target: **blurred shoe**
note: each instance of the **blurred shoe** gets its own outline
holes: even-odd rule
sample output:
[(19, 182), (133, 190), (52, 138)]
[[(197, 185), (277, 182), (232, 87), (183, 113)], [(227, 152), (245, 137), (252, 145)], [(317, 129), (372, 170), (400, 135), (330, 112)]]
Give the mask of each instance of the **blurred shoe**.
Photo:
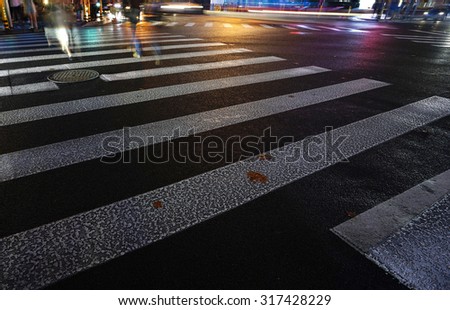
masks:
[(135, 58), (141, 58), (141, 55), (139, 53), (135, 52), (133, 54), (134, 59)]

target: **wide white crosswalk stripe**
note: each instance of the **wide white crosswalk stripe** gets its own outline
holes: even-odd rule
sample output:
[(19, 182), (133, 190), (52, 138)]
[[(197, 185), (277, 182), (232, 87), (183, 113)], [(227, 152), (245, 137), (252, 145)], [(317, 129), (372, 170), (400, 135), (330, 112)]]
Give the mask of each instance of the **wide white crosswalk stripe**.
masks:
[(57, 90), (59, 89), (57, 85), (55, 83), (51, 82), (41, 82), (39, 83), (35, 83), (22, 85), (8, 86), (0, 87), (0, 97), (25, 94), (40, 92)]
[(267, 29), (271, 29), (275, 27), (268, 25), (264, 24), (260, 24), (260, 26)]
[[(174, 128), (179, 128), (182, 133), (195, 128), (195, 132), (199, 133), (283, 112), (347, 96), (382, 87), (389, 85), (375, 80), (361, 79), (291, 94), (210, 111), (180, 117), (173, 119), (138, 126), (130, 128), (130, 135), (137, 137), (141, 137), (144, 142), (140, 147), (161, 142), (164, 137), (171, 137)], [(111, 154), (111, 150), (106, 150), (103, 146), (103, 142), (112, 137), (123, 137), (122, 129), (109, 132), (90, 136), (6, 154), (0, 155), (0, 162), (2, 166), (0, 173), (0, 181), (5, 181), (50, 170), (85, 161), (103, 157)], [(134, 146), (124, 146), (126, 150), (139, 147), (135, 144)], [(149, 142), (150, 135), (154, 139)], [(124, 150), (117, 149), (117, 153)], [(64, 154), (63, 159), (59, 154)]]
[(185, 24), (185, 27), (192, 27), (196, 24), (195, 23), (191, 23), (193, 22)]
[(116, 94), (94, 97), (63, 102), (3, 112), (0, 112), (0, 125), (3, 126), (67, 115), (102, 109), (112, 107), (127, 105), (164, 98), (168, 98), (177, 96), (246, 85), (290, 78), (325, 72), (330, 70), (323, 68), (311, 66), (309, 67), (303, 67), (241, 76), (229, 77), (211, 80), (188, 83)]
[[(84, 35), (76, 32), (72, 33), (72, 38), (76, 40), (81, 43), (90, 43), (92, 44), (102, 42), (107, 42), (122, 41), (128, 38), (132, 38), (133, 34), (130, 31), (121, 33), (108, 35), (102, 35), (93, 40), (91, 36)], [(7, 42), (0, 47), (0, 51), (3, 53), (7, 53), (11, 51), (16, 48), (33, 47), (37, 47), (48, 46), (47, 40), (44, 36), (39, 38), (31, 39), (25, 42), (21, 41), (13, 41)], [(149, 39), (174, 38), (178, 38), (185, 37), (182, 35), (177, 35), (157, 33), (153, 33), (149, 35), (148, 33), (142, 33), (137, 32), (138, 36), (143, 39)], [(32, 42), (35, 44), (24, 44), (22, 43)]]
[[(6, 58), (0, 59), (0, 64), (33, 61), (47, 60), (56, 59), (63, 59), (68, 57), (64, 54), (56, 54), (54, 55), (48, 55), (30, 56), (24, 57)], [(158, 47), (162, 50), (178, 49), (189, 48), (212, 47), (217, 46), (222, 46), (227, 45), (219, 42), (215, 43), (195, 43), (191, 44), (169, 45), (165, 45)], [(89, 52), (74, 53), (72, 57), (85, 57), (92, 56), (107, 55), (124, 53), (128, 53), (131, 51), (128, 49), (114, 49), (110, 50), (106, 50)], [(153, 47), (145, 47), (142, 51), (153, 51)]]
[(245, 28), (252, 28), (254, 27), (248, 24), (243, 24), (241, 25)]
[(285, 25), (284, 25), (281, 27), (292, 30), (297, 30), (297, 28), (291, 26)]
[[(88, 41), (79, 41), (80, 45), (76, 46), (76, 48), (85, 49), (107, 47), (124, 45), (131, 44), (132, 36), (129, 37), (123, 37), (119, 39), (111, 40), (112, 41), (119, 41), (121, 42), (109, 43), (99, 43), (98, 41), (92, 44), (84, 44)], [(155, 38), (147, 37), (149, 38), (140, 38), (142, 44), (153, 43), (177, 42), (188, 41), (199, 41), (204, 40), (199, 38), (184, 38), (184, 36), (178, 35), (174, 35), (172, 36), (164, 36), (168, 39), (160, 40), (164, 37), (158, 37), (155, 41)], [(0, 55), (7, 55), (20, 53), (43, 52), (55, 50), (60, 50), (60, 47), (49, 47), (46, 41), (44, 45), (35, 45), (38, 46), (47, 46), (46, 48), (34, 49), (24, 49), (24, 45), (16, 46), (21, 48), (17, 50), (0, 51)], [(31, 47), (27, 45), (26, 48)], [(94, 42), (93, 40), (88, 42)]]
[(346, 27), (341, 27), (341, 28), (350, 32), (357, 33), (366, 33), (370, 31), (358, 29)]
[(449, 226), (450, 212), (448, 205), (445, 209), (439, 207), (443, 200), (450, 198), (450, 169), (428, 180), (427, 180), (333, 228), (332, 231), (353, 247), (408, 286), (414, 289), (446, 289), (450, 288), (448, 268), (449, 255), (441, 250), (448, 247)]
[(315, 27), (313, 27), (306, 25), (298, 24), (300, 25), (296, 25), (299, 27), (305, 29), (316, 31), (321, 31), (321, 30)]
[(251, 58), (230, 60), (228, 61), (222, 61), (209, 63), (185, 65), (181, 66), (158, 68), (143, 70), (137, 70), (119, 73), (111, 74), (104, 74), (100, 76), (103, 80), (108, 81), (114, 81), (147, 77), (171, 74), (180, 73), (191, 72), (203, 70), (207, 70), (223, 68), (227, 68), (248, 65), (258, 64), (279, 61), (285, 60), (278, 57), (270, 56), (267, 57)]
[[(430, 44), (434, 46), (447, 45), (445, 44), (447, 42), (432, 40), (434, 41), (426, 40), (412, 40), (412, 42), (422, 44)], [(450, 42), (447, 44), (448, 45), (449, 43), (450, 45)]]
[(169, 22), (171, 23), (167, 23), (166, 26), (171, 27), (172, 27), (178, 24), (178, 22)]
[[(293, 182), (338, 163), (343, 160), (312, 162), (298, 155), (298, 151), (310, 140), (308, 138), (269, 152), (274, 161), (258, 160), (254, 158), (229, 165), (158, 189), (80, 214), (0, 239), (3, 258), (1, 262), (3, 274), (2, 289), (36, 289), (113, 259), (140, 248), (235, 208)], [(333, 130), (316, 136), (319, 141), (326, 141), (326, 134), (336, 137), (346, 137), (340, 148), (345, 160), (354, 156), (439, 119), (450, 115), (450, 100), (442, 97), (431, 97)], [(268, 181), (259, 183), (252, 182), (247, 175), (251, 171), (255, 171), (267, 177)], [(325, 143), (319, 146), (318, 154), (326, 154)], [(161, 208), (150, 207), (153, 202), (159, 202), (165, 207)]]
[(0, 70), (0, 77), (10, 76), (15, 75), (51, 71), (73, 69), (90, 68), (95, 67), (134, 63), (145, 62), (158, 60), (163, 60), (178, 59), (200, 57), (230, 54), (251, 52), (247, 49), (240, 48), (238, 49), (232, 49), (216, 50), (193, 52), (169, 54), (165, 54), (156, 56), (146, 56), (139, 58), (131, 58), (133, 57), (116, 59), (92, 61), (76, 63), (70, 63), (58, 65), (41, 66), (24, 68), (5, 70)]
[[(94, 43), (99, 41), (99, 37), (103, 41), (111, 41), (125, 37), (131, 37), (132, 35), (131, 31), (127, 31), (118, 33), (104, 34), (97, 34), (95, 38), (85, 33), (79, 31), (77, 32), (73, 32), (72, 36), (83, 41), (90, 42)], [(32, 38), (12, 40), (3, 44), (0, 48), (0, 50), (7, 48), (12, 48), (26, 46), (31, 46), (34, 44), (25, 44), (23, 43), (39, 42), (41, 41), (40, 45), (47, 44), (47, 40), (45, 36), (41, 36)], [(141, 33), (137, 31), (138, 36), (159, 38), (164, 37), (182, 37), (182, 35), (172, 35), (168, 33), (153, 33), (143, 32)]]
[[(450, 45), (450, 41), (447, 37), (416, 35), (411, 35), (389, 34), (381, 34), (384, 36), (394, 37), (397, 39), (404, 40), (408, 40), (415, 43), (424, 44), (430, 44), (431, 46), (438, 47), (449, 47)], [(427, 33), (429, 32), (424, 32)]]
[(212, 22), (208, 22), (206, 23), (205, 23), (204, 27), (212, 27), (213, 25), (213, 23)]
[(224, 23), (223, 26), (226, 28), (232, 28), (232, 25), (228, 23)]
[(436, 35), (444, 36), (448, 36), (448, 33), (447, 32), (431, 31), (427, 31), (415, 29), (414, 29), (410, 31), (421, 33)]
[(330, 30), (338, 32), (342, 31), (343, 30), (334, 27), (322, 26), (318, 26), (323, 29)]

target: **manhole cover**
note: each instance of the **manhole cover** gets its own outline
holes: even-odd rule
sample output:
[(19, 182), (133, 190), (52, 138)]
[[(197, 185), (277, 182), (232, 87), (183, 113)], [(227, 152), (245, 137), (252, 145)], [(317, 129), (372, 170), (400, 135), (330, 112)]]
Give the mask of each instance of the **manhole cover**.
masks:
[(56, 83), (72, 83), (92, 80), (99, 77), (99, 73), (93, 70), (83, 69), (85, 70), (70, 70), (58, 72), (48, 76), (48, 79)]

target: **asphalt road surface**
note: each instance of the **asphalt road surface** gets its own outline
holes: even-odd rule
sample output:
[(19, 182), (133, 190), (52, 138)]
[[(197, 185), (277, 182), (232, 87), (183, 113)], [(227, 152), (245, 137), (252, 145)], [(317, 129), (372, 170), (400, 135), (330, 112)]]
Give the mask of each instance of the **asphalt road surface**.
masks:
[[(330, 229), (450, 169), (450, 61), (450, 25), (443, 23), (394, 23), (337, 19), (301, 20), (297, 23), (200, 16), (172, 16), (160, 23), (142, 23), (136, 30), (144, 46), (143, 58), (132, 58), (132, 34), (128, 23), (72, 30), (78, 45), (71, 60), (55, 45), (48, 47), (44, 32), (0, 35), (1, 210), (2, 288), (101, 289), (404, 289), (408, 286), (340, 239)], [(71, 69), (98, 71), (99, 78), (77, 83), (54, 83), (47, 78), (54, 73)]]

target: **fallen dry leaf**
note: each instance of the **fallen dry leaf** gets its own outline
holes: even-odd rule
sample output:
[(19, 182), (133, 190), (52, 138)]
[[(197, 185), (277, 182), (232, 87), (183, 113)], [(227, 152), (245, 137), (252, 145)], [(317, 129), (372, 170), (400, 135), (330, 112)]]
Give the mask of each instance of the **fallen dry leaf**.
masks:
[(163, 206), (162, 202), (160, 201), (154, 201), (156, 202), (152, 202), (154, 203), (152, 204), (154, 208), (162, 208)]
[(247, 177), (248, 177), (250, 181), (258, 183), (267, 183), (268, 179), (268, 177), (263, 174), (253, 171), (248, 171), (247, 173)]

